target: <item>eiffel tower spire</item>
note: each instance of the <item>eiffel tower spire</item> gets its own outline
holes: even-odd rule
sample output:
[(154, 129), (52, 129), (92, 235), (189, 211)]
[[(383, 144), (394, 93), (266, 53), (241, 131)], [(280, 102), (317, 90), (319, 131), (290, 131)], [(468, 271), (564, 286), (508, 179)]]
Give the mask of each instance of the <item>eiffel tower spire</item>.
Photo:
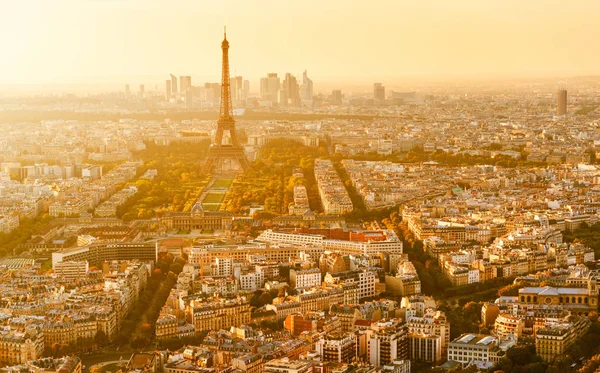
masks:
[[(215, 139), (215, 143), (211, 145), (204, 165), (202, 169), (203, 173), (212, 173), (215, 166), (219, 161), (223, 164), (225, 160), (232, 160), (237, 162), (243, 170), (248, 168), (249, 164), (243, 148), (239, 143), (237, 135), (233, 113), (230, 86), (229, 57), (228, 58), (229, 43), (226, 37), (226, 30), (225, 28), (224, 38), (221, 44), (222, 52), (222, 71), (220, 111), (217, 123), (217, 129)], [(227, 145), (223, 144), (223, 135), (224, 131), (228, 131), (231, 139), (231, 144)]]
[(224, 39), (221, 44), (222, 52), (222, 68), (221, 91), (221, 95), (220, 112), (219, 121), (233, 121), (232, 105), (231, 96), (230, 81), (229, 60), (228, 56), (229, 44), (226, 37), (226, 29), (225, 27), (224, 35)]

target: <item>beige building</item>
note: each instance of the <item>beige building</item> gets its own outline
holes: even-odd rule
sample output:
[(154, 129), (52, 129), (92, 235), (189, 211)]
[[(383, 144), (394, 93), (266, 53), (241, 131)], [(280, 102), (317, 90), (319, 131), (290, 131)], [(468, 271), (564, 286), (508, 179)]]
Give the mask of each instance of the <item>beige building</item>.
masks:
[(290, 270), (290, 283), (291, 287), (299, 290), (304, 289), (320, 286), (322, 281), (321, 276), (321, 271), (317, 268), (312, 268), (305, 270), (296, 270), (294, 269)]
[(230, 229), (234, 217), (230, 214), (225, 212), (208, 211), (204, 211), (201, 204), (198, 203), (193, 206), (190, 212), (170, 212), (161, 218), (161, 222), (165, 227), (167, 229), (218, 229)]
[(410, 333), (408, 338), (409, 350), (409, 356), (411, 361), (423, 361), (433, 363), (442, 360), (442, 338), (439, 336), (428, 334)]
[(589, 328), (591, 323), (587, 317), (574, 318), (570, 323), (553, 324), (537, 330), (535, 338), (536, 354), (546, 361), (551, 361), (560, 356), (566, 354), (571, 346), (582, 336), (586, 333)]
[(208, 330), (216, 330), (233, 326), (239, 326), (250, 323), (250, 306), (245, 297), (239, 297), (234, 299), (227, 299), (211, 298), (203, 300), (193, 300), (185, 307), (186, 318), (187, 322), (193, 325), (196, 333)]
[(511, 335), (518, 339), (521, 336), (523, 327), (523, 322), (521, 318), (516, 316), (510, 315), (505, 313), (501, 313), (496, 317), (494, 325), (494, 329), (495, 335), (502, 339), (505, 339)]
[(34, 328), (30, 328), (25, 331), (7, 330), (0, 332), (0, 363), (9, 364), (24, 364), (32, 360), (35, 360), (42, 357), (44, 349), (44, 336), (41, 330)]

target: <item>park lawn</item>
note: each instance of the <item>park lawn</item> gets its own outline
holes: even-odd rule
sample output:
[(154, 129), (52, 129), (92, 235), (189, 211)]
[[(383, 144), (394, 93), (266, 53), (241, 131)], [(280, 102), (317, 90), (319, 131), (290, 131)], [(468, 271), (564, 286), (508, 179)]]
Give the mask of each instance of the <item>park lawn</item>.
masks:
[(220, 207), (220, 205), (203, 205), (203, 209), (206, 211), (219, 211)]
[(52, 269), (52, 259), (47, 259), (41, 266), (42, 270), (47, 271), (51, 269)]
[(220, 203), (223, 201), (225, 194), (223, 193), (208, 193), (202, 202), (205, 203)]
[(233, 179), (217, 179), (213, 185), (212, 187), (215, 188), (229, 188), (231, 185), (233, 181)]

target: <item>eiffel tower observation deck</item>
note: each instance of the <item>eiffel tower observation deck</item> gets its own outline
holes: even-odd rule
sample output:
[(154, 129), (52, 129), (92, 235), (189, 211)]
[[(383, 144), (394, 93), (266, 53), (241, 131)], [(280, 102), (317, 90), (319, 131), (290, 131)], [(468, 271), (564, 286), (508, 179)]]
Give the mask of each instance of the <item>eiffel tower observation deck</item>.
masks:
[[(228, 172), (224, 169), (232, 170), (234, 163), (238, 164), (242, 171), (249, 167), (249, 162), (244, 151), (244, 148), (239, 144), (233, 114), (230, 84), (229, 61), (228, 55), (229, 45), (225, 31), (224, 38), (221, 45), (222, 49), (222, 74), (221, 93), (220, 112), (217, 124), (217, 130), (214, 143), (210, 147), (204, 164), (202, 168), (202, 172), (208, 174), (213, 174), (216, 172)], [(230, 144), (223, 144), (223, 136), (225, 131), (229, 132)]]

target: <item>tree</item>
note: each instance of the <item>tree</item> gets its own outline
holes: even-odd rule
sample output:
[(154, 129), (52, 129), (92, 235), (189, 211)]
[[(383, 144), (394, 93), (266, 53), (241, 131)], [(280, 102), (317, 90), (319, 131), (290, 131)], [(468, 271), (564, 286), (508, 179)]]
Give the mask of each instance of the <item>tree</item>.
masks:
[(52, 345), (52, 353), (54, 357), (58, 357), (61, 347), (60, 343), (55, 343), (53, 344)]
[(278, 291), (277, 297), (285, 297), (288, 291), (289, 287), (287, 286), (282, 286)]
[(273, 300), (273, 296), (268, 292), (264, 292), (260, 297), (259, 296), (258, 303), (261, 307), (267, 304), (271, 304)]
[(173, 273), (177, 274), (181, 273), (183, 269), (183, 265), (181, 263), (177, 262), (176, 262), (171, 265), (170, 269)]
[(108, 342), (108, 339), (106, 335), (103, 330), (98, 330), (95, 337), (95, 342), (99, 344), (98, 345), (102, 346)]

